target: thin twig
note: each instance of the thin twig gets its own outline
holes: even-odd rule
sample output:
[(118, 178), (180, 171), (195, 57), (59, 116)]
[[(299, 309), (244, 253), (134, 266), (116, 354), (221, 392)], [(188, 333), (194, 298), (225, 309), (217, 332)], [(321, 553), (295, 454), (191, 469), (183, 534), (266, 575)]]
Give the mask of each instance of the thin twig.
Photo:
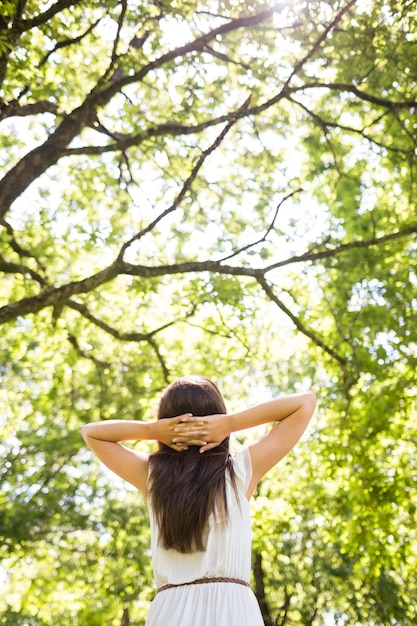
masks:
[(288, 194), (279, 202), (277, 206), (272, 220), (265, 233), (261, 238), (256, 241), (241, 247), (233, 252), (229, 255), (219, 260), (221, 262), (228, 260), (250, 249), (266, 241), (267, 237), (274, 228), (277, 217), (280, 209), (285, 202), (296, 194), (304, 190), (300, 188), (296, 189), (298, 190), (293, 191)]
[(219, 146), (231, 128), (247, 109), (251, 99), (250, 95), (243, 104), (235, 111), (229, 115), (229, 120), (225, 127), (210, 146), (209, 148), (202, 152), (191, 172), (171, 206), (158, 215), (150, 224), (135, 235), (131, 239), (124, 243), (117, 257), (117, 262), (122, 261), (126, 251), (132, 244), (140, 239), (155, 228), (157, 224), (167, 216), (178, 208), (186, 195), (189, 191), (199, 172), (206, 160)]

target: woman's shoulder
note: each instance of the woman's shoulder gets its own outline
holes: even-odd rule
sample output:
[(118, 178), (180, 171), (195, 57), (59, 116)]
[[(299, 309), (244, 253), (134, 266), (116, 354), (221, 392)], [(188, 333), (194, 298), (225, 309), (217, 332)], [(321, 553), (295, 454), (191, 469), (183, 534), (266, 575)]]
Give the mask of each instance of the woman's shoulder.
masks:
[(252, 477), (252, 468), (250, 452), (248, 447), (244, 446), (240, 446), (230, 452), (233, 460), (233, 466), (235, 477), (237, 482), (241, 482), (242, 489), (246, 492), (248, 486)]

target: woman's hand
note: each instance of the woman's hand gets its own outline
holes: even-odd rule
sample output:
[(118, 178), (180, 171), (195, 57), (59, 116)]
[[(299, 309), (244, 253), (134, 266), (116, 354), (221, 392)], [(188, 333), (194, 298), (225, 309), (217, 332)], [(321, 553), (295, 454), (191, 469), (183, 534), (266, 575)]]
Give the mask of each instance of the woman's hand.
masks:
[[(207, 444), (207, 440), (199, 435), (204, 425), (202, 418), (195, 418), (190, 413), (170, 418), (166, 418), (160, 419), (153, 423), (154, 433), (154, 438), (169, 447), (177, 451), (187, 450), (189, 446), (203, 446)], [(182, 437), (177, 437), (178, 429), (184, 426)], [(184, 424), (189, 420), (192, 420), (192, 428)]]
[(230, 419), (228, 415), (224, 414), (219, 414), (200, 417), (196, 417), (189, 414), (180, 417), (179, 421), (173, 428), (174, 435), (172, 442), (182, 446), (195, 445), (200, 445), (200, 454), (221, 444), (230, 433)]

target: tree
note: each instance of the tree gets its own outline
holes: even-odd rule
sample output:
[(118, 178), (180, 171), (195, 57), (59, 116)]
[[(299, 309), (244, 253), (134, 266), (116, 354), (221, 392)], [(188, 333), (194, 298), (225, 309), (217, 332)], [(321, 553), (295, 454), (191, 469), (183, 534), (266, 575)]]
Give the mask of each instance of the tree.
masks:
[(1, 139), (0, 221), (1, 319), (0, 393), (4, 425), (1, 503), (2, 554), (7, 574), (1, 606), (3, 624), (47, 624), (59, 613), (60, 624), (140, 623), (152, 590), (143, 504), (98, 469), (80, 443), (80, 424), (117, 415), (149, 419), (157, 396), (167, 382), (189, 370), (216, 377), (233, 407), (264, 394), (316, 386), (322, 406), (308, 440), (261, 486), (254, 504), (254, 582), (267, 624), (324, 624), (328, 613), (338, 624), (412, 624), (415, 617), (415, 494), (416, 236), (416, 19), (413, 3), (384, 0), (275, 4), (267, 2), (145, 3), (58, 0), (49, 5), (12, 0), (3, 3), (0, 21)]

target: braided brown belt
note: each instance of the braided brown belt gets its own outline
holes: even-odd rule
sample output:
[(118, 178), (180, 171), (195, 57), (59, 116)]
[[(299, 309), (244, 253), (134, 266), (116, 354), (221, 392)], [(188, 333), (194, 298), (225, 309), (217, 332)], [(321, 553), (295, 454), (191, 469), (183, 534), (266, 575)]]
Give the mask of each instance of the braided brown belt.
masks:
[(229, 583), (233, 583), (249, 587), (249, 583), (243, 580), (235, 578), (225, 577), (213, 577), (209, 578), (204, 578), (198, 579), (188, 582), (176, 584), (167, 584), (160, 587), (157, 590), (154, 597), (159, 593), (168, 589), (186, 586), (192, 585), (196, 585), (210, 583), (223, 583), (221, 582)]

